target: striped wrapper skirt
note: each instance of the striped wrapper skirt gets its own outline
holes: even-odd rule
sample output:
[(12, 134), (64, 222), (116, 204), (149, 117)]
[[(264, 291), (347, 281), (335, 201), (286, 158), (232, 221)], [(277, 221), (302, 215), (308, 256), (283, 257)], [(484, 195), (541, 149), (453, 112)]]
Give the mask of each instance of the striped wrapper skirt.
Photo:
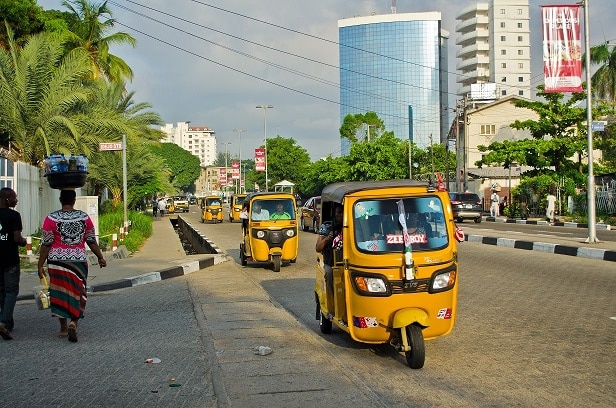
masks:
[(50, 303), (52, 315), (63, 318), (74, 319), (83, 318), (84, 313), (87, 300), (86, 283), (88, 272), (88, 265), (87, 261), (70, 261), (48, 260), (47, 264), (50, 281), (49, 284)]

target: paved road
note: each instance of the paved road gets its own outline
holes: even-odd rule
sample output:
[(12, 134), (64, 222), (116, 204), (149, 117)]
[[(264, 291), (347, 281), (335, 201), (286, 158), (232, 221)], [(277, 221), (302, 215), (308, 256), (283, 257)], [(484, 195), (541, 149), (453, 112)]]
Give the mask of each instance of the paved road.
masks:
[[(17, 326), (14, 341), (0, 343), (0, 396), (6, 405), (27, 407), (43, 404), (62, 406), (102, 406), (271, 407), (317, 407), (325, 404), (343, 407), (516, 406), (616, 406), (616, 360), (611, 350), (616, 350), (615, 303), (616, 282), (613, 263), (467, 242), (460, 246), (461, 282), (458, 321), (451, 335), (428, 343), (425, 369), (409, 370), (402, 357), (387, 347), (366, 347), (353, 342), (339, 330), (331, 336), (320, 335), (314, 316), (312, 253), (316, 235), (301, 232), (302, 259), (278, 273), (257, 266), (241, 267), (237, 260), (240, 224), (200, 224), (195, 214), (188, 214), (194, 225), (218, 244), (230, 260), (186, 275), (131, 288), (95, 293), (90, 298), (86, 318), (79, 326), (79, 343), (73, 344), (56, 337), (57, 323), (44, 312), (37, 311), (31, 301), (20, 301), (16, 310)], [(253, 348), (262, 345), (273, 348), (272, 355), (254, 355)], [(160, 357), (161, 364), (145, 364), (145, 358)], [(169, 235), (161, 235), (164, 248), (174, 241)]]

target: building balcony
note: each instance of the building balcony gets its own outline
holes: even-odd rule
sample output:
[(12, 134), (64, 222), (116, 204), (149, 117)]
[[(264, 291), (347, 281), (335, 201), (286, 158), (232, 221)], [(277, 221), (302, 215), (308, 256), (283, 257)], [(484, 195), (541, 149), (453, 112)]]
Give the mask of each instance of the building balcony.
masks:
[(473, 31), (479, 27), (487, 28), (489, 24), (489, 18), (487, 15), (483, 16), (484, 15), (479, 15), (469, 19), (462, 21), (456, 25), (455, 30), (457, 32), (466, 32)]
[(477, 43), (470, 45), (466, 46), (458, 50), (455, 57), (463, 59), (471, 57), (475, 55), (480, 55), (484, 56), (489, 57), (489, 44), (486, 42)]
[(488, 2), (484, 3), (478, 3), (470, 5), (464, 8), (458, 12), (456, 16), (456, 20), (463, 20), (468, 19), (474, 16), (474, 15), (483, 14), (487, 15), (489, 8)]
[(477, 31), (472, 31), (461, 35), (456, 38), (456, 45), (466, 46), (476, 42), (488, 41), (489, 37), (489, 29), (478, 28)]

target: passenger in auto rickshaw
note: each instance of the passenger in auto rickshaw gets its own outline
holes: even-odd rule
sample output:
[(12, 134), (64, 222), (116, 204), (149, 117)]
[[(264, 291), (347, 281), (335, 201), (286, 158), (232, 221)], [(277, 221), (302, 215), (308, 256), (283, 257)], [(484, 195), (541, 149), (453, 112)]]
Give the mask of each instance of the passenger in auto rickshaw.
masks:
[(269, 212), (267, 209), (263, 209), (261, 203), (258, 201), (254, 201), (253, 206), (253, 208), (251, 216), (251, 220), (269, 220), (270, 218)]
[(276, 211), (274, 214), (270, 215), (270, 219), (273, 220), (289, 220), (291, 219), (291, 215), (286, 211), (285, 210), (284, 205), (282, 202), (278, 202), (276, 206)]

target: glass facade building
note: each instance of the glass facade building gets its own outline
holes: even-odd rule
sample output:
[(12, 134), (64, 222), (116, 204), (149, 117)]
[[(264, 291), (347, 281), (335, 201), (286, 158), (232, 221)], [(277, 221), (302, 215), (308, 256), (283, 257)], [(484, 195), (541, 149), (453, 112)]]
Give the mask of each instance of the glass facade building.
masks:
[[(379, 15), (338, 20), (339, 34), (340, 82), (340, 124), (346, 115), (373, 111), (385, 122), (385, 131), (393, 131), (396, 137), (406, 140), (410, 139), (422, 149), (430, 144), (430, 136), (435, 144), (445, 139), (448, 131), (447, 104), (447, 33), (441, 30), (441, 16), (439, 12)], [(349, 144), (348, 139), (342, 139), (342, 154), (349, 154)]]

